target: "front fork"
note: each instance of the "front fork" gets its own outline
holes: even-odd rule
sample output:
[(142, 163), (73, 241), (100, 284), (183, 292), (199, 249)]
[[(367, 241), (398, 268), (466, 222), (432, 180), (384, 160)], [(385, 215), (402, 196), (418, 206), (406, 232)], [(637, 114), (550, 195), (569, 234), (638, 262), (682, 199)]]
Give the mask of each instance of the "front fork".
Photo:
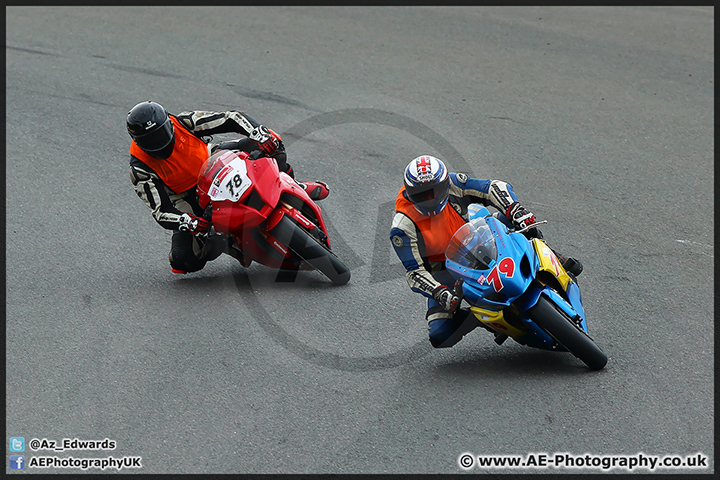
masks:
[(329, 249), (329, 241), (326, 234), (314, 223), (306, 217), (296, 208), (286, 203), (282, 202), (270, 215), (266, 220), (261, 231), (267, 242), (287, 258), (289, 255), (289, 250), (280, 242), (275, 237), (271, 232), (284, 216), (288, 217), (320, 242), (324, 244)]

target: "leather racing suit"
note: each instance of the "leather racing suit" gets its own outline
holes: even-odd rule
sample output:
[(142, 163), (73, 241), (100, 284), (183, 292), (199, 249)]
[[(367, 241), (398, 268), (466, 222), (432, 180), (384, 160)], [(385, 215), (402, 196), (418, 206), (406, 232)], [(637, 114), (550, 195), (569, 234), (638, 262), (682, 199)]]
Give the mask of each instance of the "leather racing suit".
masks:
[[(218, 257), (228, 246), (222, 237), (213, 237), (211, 241), (205, 241), (189, 233), (178, 230), (181, 215), (187, 213), (202, 217), (204, 213), (198, 202), (198, 197), (195, 189), (200, 167), (213, 151), (219, 148), (235, 149), (249, 152), (258, 148), (255, 143), (247, 137), (219, 144), (210, 143), (213, 134), (238, 133), (249, 136), (253, 128), (261, 124), (241, 111), (232, 110), (223, 112), (199, 111), (186, 111), (176, 115), (169, 114), (176, 131), (176, 142), (182, 141), (182, 147), (192, 144), (192, 150), (180, 159), (173, 158), (181, 155), (179, 142), (168, 160), (154, 159), (143, 152), (133, 142), (131, 146), (130, 175), (136, 194), (152, 211), (153, 217), (160, 226), (173, 232), (170, 260), (172, 269), (183, 272), (192, 272), (202, 269), (207, 262)], [(287, 162), (284, 150), (281, 146), (273, 156), (281, 170), (293, 176), (292, 168)], [(206, 144), (204, 148), (199, 140)]]
[[(437, 216), (426, 216), (416, 210), (405, 194), (405, 187), (401, 188), (396, 201), (396, 207), (390, 234), (390, 238), (396, 253), (406, 269), (406, 279), (411, 290), (428, 298), (426, 318), (428, 323), (429, 339), (434, 347), (449, 347), (456, 343), (470, 330), (462, 331), (464, 318), (454, 318), (452, 313), (444, 309), (433, 297), (433, 291), (443, 285), (453, 287), (454, 279), (445, 268), (445, 251), (455, 231), (468, 221), (468, 207), (472, 202), (496, 208), (500, 212), (506, 212), (511, 204), (518, 201), (511, 185), (503, 181), (471, 178), (461, 173), (449, 173), (450, 185), (448, 204)], [(500, 213), (497, 219), (507, 222), (504, 214)]]

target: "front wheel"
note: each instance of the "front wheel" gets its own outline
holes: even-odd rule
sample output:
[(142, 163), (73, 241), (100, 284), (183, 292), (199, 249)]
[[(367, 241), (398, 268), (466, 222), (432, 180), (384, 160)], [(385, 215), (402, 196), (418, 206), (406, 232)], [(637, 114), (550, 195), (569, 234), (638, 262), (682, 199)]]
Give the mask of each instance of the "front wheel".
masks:
[(585, 363), (591, 370), (600, 370), (604, 368), (607, 362), (607, 357), (588, 335), (573, 323), (571, 319), (564, 313), (555, 308), (549, 300), (541, 295), (536, 305), (528, 311), (533, 321), (575, 356)]
[(350, 270), (334, 254), (324, 247), (315, 239), (286, 216), (283, 216), (279, 223), (275, 226), (271, 233), (277, 240), (286, 245), (295, 253), (310, 265), (321, 272), (326, 276), (336, 285), (344, 285), (350, 280)]

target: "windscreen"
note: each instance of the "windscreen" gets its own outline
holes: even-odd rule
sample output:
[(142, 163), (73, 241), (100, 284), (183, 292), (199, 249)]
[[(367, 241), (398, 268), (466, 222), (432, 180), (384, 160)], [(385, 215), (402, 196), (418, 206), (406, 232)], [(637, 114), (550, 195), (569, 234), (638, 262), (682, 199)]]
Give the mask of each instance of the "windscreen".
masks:
[(497, 250), (494, 236), (485, 219), (483, 218), (477, 218), (466, 224), (456, 231), (452, 238), (446, 251), (446, 257), (460, 265), (475, 270), (485, 270), (489, 268), (490, 263), (497, 259)]

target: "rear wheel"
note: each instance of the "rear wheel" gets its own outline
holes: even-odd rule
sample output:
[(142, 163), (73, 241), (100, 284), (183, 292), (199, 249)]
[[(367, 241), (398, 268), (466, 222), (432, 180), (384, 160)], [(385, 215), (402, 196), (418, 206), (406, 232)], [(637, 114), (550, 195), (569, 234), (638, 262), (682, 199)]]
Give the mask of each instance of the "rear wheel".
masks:
[(604, 368), (607, 362), (607, 356), (581, 328), (575, 325), (567, 315), (558, 309), (542, 295), (536, 305), (529, 310), (532, 320), (575, 356), (585, 363), (591, 370), (599, 370)]
[(291, 249), (296, 254), (313, 267), (321, 272), (326, 276), (336, 285), (344, 285), (350, 280), (350, 270), (330, 251), (319, 243), (316, 239), (285, 215), (270, 233), (279, 241)]

